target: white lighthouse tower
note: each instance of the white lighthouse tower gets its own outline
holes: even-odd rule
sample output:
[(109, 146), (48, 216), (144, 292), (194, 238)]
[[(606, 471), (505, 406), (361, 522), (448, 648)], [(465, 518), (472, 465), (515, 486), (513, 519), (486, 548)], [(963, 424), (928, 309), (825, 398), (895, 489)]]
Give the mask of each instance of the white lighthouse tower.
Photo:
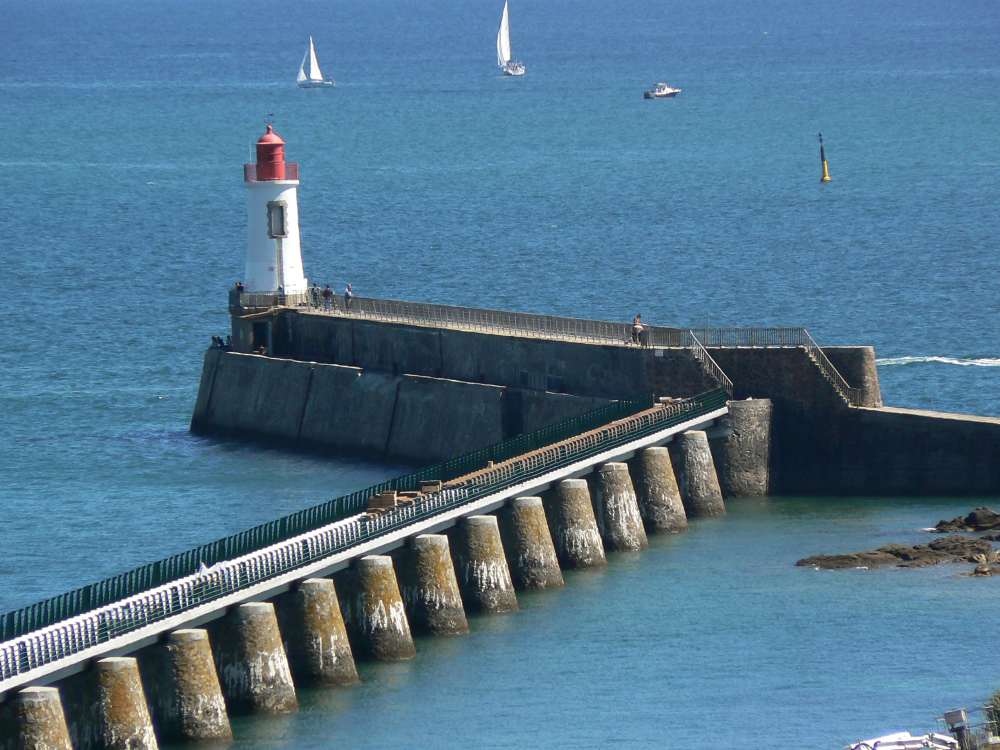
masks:
[(299, 222), (297, 202), (298, 164), (284, 162), (284, 142), (268, 123), (266, 132), (256, 143), (256, 164), (244, 164), (244, 182), (247, 189), (248, 235), (244, 287), (247, 292), (274, 293), (280, 290), (288, 295), (306, 292), (308, 283), (304, 275), (300, 247)]

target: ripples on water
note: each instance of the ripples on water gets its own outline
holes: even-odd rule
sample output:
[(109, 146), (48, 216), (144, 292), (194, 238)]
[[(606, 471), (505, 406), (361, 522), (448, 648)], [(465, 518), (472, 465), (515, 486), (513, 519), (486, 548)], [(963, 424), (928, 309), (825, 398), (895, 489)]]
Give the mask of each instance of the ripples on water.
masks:
[[(563, 0), (512, 7), (515, 50), (530, 66), (525, 80), (501, 80), (491, 66), (497, 7), (435, 0), (418, 7), (389, 2), (293, 3), (277, 12), (264, 0), (123, 4), (118, 0), (8, 2), (0, 81), (4, 105), (0, 190), (12, 199), (0, 218), (4, 236), (5, 346), (0, 350), (2, 611), (377, 481), (403, 467), (310, 457), (192, 438), (186, 431), (206, 342), (227, 330), (225, 290), (241, 273), (245, 226), (240, 168), (269, 111), (304, 172), (300, 196), (306, 269), (318, 283), (352, 281), (361, 294), (627, 320), (640, 310), (650, 322), (691, 325), (807, 325), (821, 343), (874, 343), (887, 403), (1000, 415), (997, 369), (944, 363), (995, 360), (1000, 351), (998, 171), (989, 155), (1000, 152), (996, 6), (984, 0), (946, 7), (932, 2), (701, 2), (604, 4)], [(958, 578), (954, 570), (821, 574), (791, 568), (798, 556), (908, 539), (909, 531), (968, 509), (971, 501), (922, 504), (833, 500), (738, 504), (731, 515), (594, 576), (572, 576), (564, 593), (526, 599), (522, 615), (479, 622), (468, 640), (425, 643), (413, 665), (368, 668), (361, 689), (310, 694), (295, 719), (239, 723), (244, 747), (396, 746), (422, 736), (436, 746), (763, 745), (776, 736), (800, 747), (825, 746), (903, 726), (918, 727), (946, 706), (973, 702), (995, 687), (996, 665), (979, 645), (983, 624), (998, 620), (989, 582)], [(310, 32), (338, 85), (335, 91), (299, 91), (290, 85)], [(686, 90), (673, 102), (643, 102), (641, 89), (663, 77)], [(824, 131), (834, 182), (819, 186), (815, 133)]]

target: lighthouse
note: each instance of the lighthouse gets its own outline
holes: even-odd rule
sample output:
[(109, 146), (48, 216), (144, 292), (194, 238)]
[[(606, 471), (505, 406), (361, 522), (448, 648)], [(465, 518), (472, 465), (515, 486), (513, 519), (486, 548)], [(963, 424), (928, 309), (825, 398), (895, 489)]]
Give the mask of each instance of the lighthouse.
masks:
[(285, 162), (285, 143), (269, 123), (266, 131), (256, 143), (256, 163), (244, 165), (244, 184), (247, 189), (248, 233), (244, 286), (247, 292), (298, 294), (307, 291), (307, 280), (304, 275), (300, 246), (297, 188), (299, 184), (298, 164)]

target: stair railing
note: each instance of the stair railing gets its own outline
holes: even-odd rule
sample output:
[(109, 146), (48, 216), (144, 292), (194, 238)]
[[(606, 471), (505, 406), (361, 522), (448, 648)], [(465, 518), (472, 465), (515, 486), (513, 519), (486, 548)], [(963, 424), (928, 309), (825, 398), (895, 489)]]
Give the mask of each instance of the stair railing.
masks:
[(705, 372), (732, 398), (734, 394), (734, 387), (732, 382), (703, 345), (693, 330), (688, 330), (688, 347)]
[(812, 338), (807, 329), (801, 329), (803, 337), (802, 345), (821, 372), (847, 404), (854, 406), (863, 406), (862, 389), (851, 387), (833, 364), (819, 345)]

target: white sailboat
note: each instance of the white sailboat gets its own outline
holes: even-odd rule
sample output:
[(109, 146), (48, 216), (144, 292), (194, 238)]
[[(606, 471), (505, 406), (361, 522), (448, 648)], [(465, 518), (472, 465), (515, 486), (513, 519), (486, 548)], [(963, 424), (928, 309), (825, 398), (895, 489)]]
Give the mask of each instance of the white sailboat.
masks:
[(335, 86), (335, 82), (331, 79), (325, 79), (320, 68), (314, 45), (313, 39), (310, 35), (309, 43), (298, 72), (297, 79), (297, 86), (304, 88)]
[(511, 50), (508, 5), (507, 0), (505, 0), (497, 37), (497, 63), (504, 75), (515, 76), (523, 76), (526, 72), (526, 68), (523, 63), (513, 60)]

